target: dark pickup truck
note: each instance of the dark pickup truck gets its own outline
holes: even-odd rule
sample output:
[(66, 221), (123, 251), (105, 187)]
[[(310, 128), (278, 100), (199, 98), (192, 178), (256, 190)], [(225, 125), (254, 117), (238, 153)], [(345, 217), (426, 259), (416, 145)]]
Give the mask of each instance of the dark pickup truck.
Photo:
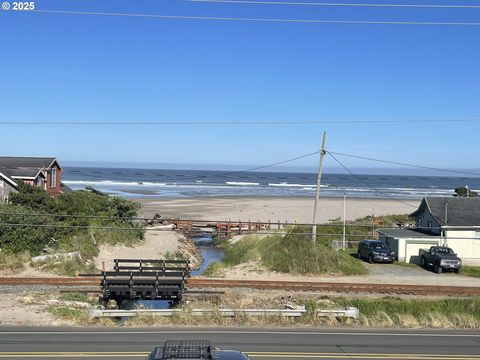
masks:
[(455, 273), (460, 273), (462, 265), (462, 261), (454, 252), (451, 248), (442, 246), (432, 246), (429, 250), (423, 249), (419, 249), (419, 255), (421, 259), (421, 266), (424, 268), (433, 267), (434, 272), (439, 274), (446, 270), (454, 270)]

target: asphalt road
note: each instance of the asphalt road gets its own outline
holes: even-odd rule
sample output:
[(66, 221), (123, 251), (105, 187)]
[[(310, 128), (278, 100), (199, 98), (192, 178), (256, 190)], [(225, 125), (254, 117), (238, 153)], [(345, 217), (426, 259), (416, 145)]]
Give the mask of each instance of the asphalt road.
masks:
[(251, 329), (172, 329), (84, 329), (0, 327), (0, 359), (132, 359), (145, 359), (146, 355), (153, 347), (171, 339), (207, 339), (212, 341), (215, 346), (231, 349), (236, 349), (249, 353), (252, 359), (385, 359), (434, 360), (438, 359), (451, 360), (480, 359), (480, 331), (450, 331), (394, 330), (374, 329), (370, 330), (292, 329), (271, 330)]

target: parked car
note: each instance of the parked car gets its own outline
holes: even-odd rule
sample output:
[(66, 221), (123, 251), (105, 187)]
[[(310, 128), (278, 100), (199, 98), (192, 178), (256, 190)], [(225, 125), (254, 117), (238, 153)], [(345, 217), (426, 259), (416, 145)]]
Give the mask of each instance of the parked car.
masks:
[(432, 246), (429, 250), (423, 249), (419, 249), (419, 254), (421, 261), (421, 266), (424, 268), (432, 267), (433, 271), (440, 274), (445, 270), (454, 270), (455, 273), (460, 273), (462, 265), (462, 261), (452, 249), (448, 247), (442, 246)]
[(393, 263), (395, 260), (395, 253), (390, 249), (386, 243), (378, 240), (367, 240), (369, 239), (360, 241), (358, 248), (357, 255), (358, 259), (366, 259), (370, 263), (378, 262)]
[(172, 340), (167, 342), (162, 346), (156, 347), (150, 354), (147, 359), (148, 360), (186, 359), (193, 360), (201, 359), (204, 360), (208, 359), (223, 360), (246, 360), (250, 359), (247, 355), (239, 351), (233, 350), (224, 350), (217, 347), (212, 347), (210, 341), (206, 340)]

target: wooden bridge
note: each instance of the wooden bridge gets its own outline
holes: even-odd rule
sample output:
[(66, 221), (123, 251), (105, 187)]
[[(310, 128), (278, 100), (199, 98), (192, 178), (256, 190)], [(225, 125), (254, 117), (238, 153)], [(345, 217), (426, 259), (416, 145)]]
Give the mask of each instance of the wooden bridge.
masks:
[(207, 221), (203, 222), (187, 220), (179, 220), (173, 219), (168, 221), (175, 225), (177, 229), (185, 232), (192, 236), (200, 236), (204, 235), (215, 236), (225, 236), (229, 238), (237, 234), (246, 234), (260, 231), (277, 230), (281, 230), (290, 225), (296, 225), (286, 222), (282, 222), (279, 220), (276, 222), (242, 221), (209, 222)]

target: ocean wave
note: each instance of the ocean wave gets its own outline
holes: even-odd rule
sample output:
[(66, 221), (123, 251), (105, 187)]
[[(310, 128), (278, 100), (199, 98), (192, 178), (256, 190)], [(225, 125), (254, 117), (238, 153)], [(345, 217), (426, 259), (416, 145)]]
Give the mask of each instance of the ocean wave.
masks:
[(82, 185), (87, 186), (91, 185), (100, 186), (166, 186), (168, 183), (147, 182), (143, 182), (139, 181), (138, 182), (128, 181), (118, 181), (104, 180), (100, 181), (82, 180), (66, 180), (62, 182), (68, 185)]
[(227, 182), (225, 183), (229, 185), (240, 186), (256, 186), (260, 185), (259, 183), (249, 182), (237, 182), (231, 181), (233, 182)]
[[(282, 183), (269, 183), (268, 186), (275, 187), (290, 187), (309, 188), (316, 188), (316, 186), (314, 183), (313, 185), (309, 184), (293, 184), (285, 182), (280, 182)], [(330, 186), (327, 184), (323, 184), (325, 185), (320, 185), (320, 187), (326, 187)]]

